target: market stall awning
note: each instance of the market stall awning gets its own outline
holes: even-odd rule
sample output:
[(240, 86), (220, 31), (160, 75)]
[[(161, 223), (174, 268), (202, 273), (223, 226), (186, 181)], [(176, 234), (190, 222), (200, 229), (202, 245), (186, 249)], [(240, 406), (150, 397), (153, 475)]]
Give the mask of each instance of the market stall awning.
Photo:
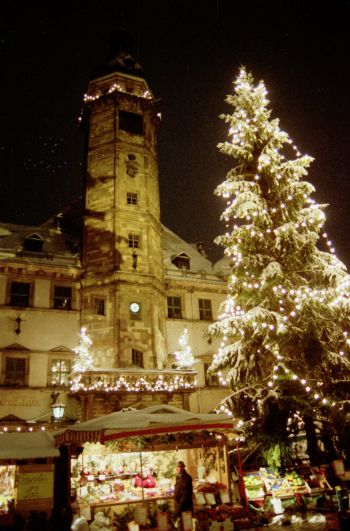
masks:
[(41, 458), (54, 457), (59, 457), (59, 451), (55, 446), (55, 440), (53, 436), (46, 432), (30, 432), (28, 433), (1, 433), (0, 438), (0, 460), (15, 460)]
[(58, 446), (62, 444), (92, 442), (104, 442), (109, 440), (166, 433), (209, 430), (222, 431), (235, 431), (235, 420), (223, 414), (209, 414), (195, 413), (171, 406), (159, 404), (139, 410), (122, 411), (116, 412), (67, 427), (64, 431), (56, 435), (56, 442)]

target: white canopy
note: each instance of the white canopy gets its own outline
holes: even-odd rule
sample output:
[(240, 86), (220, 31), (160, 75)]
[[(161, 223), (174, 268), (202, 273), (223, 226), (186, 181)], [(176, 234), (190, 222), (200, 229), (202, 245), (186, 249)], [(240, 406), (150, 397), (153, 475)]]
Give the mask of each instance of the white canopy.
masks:
[(55, 445), (55, 441), (53, 436), (46, 432), (31, 432), (27, 433), (0, 433), (0, 460), (7, 460), (11, 459), (15, 460), (36, 458), (57, 457), (59, 456), (59, 452)]
[(114, 412), (107, 415), (69, 426), (64, 432), (56, 435), (57, 444), (62, 444), (72, 442), (98, 441), (102, 442), (113, 439), (173, 432), (208, 430), (218, 430), (233, 431), (235, 424), (235, 420), (223, 414), (207, 414), (195, 413), (167, 405), (159, 404), (139, 410), (133, 410)]

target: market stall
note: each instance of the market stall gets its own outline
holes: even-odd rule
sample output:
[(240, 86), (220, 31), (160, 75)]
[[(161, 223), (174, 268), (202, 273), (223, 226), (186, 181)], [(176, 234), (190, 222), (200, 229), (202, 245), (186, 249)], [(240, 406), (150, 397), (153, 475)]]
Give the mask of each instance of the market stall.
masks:
[(244, 475), (244, 481), (247, 498), (251, 505), (256, 507), (271, 506), (275, 513), (282, 513), (286, 508), (305, 509), (313, 509), (321, 505), (321, 497), (325, 502), (332, 502), (332, 497), (336, 494), (336, 490), (329, 483), (323, 470), (318, 467), (312, 467), (309, 465), (304, 465), (286, 470), (284, 474), (280, 474), (276, 470), (265, 468), (261, 468), (258, 470), (246, 471)]
[(180, 459), (185, 462), (194, 482), (194, 508), (203, 520), (204, 509), (215, 509), (219, 506), (229, 507), (231, 500), (230, 480), (227, 449), (228, 435), (234, 433), (234, 422), (225, 415), (193, 413), (166, 405), (156, 405), (141, 410), (121, 411), (71, 426), (56, 436), (57, 445), (71, 445), (71, 479), (72, 491), (87, 520), (91, 520), (96, 512), (102, 510), (111, 520), (121, 518), (133, 507), (134, 515), (138, 512), (136, 519), (149, 518), (149, 508), (156, 504), (159, 510), (164, 509), (170, 514), (172, 509), (176, 464)]
[(0, 525), (5, 522), (11, 522), (11, 516), (14, 512), (27, 514), (31, 511), (41, 511), (49, 513), (53, 507), (54, 499), (54, 459), (59, 456), (59, 452), (55, 445), (53, 436), (45, 432), (32, 432), (27, 433), (2, 433), (0, 437)]

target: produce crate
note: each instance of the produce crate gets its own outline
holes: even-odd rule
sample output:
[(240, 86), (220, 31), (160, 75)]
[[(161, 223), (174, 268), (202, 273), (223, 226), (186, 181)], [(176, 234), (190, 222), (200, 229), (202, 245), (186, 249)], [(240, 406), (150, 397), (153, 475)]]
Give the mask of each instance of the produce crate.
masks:
[(253, 473), (248, 473), (244, 475), (244, 483), (246, 492), (248, 499), (252, 499), (263, 498), (265, 494), (264, 487), (264, 482), (260, 476), (259, 472), (251, 472)]
[(328, 490), (332, 490), (332, 488), (325, 477), (322, 475), (318, 475), (320, 476), (315, 476), (310, 478), (305, 481), (306, 488), (309, 493), (312, 494), (320, 494), (325, 491)]

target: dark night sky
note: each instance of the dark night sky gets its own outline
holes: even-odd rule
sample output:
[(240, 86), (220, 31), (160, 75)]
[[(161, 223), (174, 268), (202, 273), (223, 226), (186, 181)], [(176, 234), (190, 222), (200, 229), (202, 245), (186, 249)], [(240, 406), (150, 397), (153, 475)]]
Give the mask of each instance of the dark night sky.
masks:
[(308, 179), (316, 188), (315, 200), (329, 203), (326, 229), (337, 250), (337, 256), (350, 266), (350, 216), (348, 210), (350, 159), (350, 2), (337, 1), (323, 7), (316, 1), (238, 1), (233, 0), (123, 1), (89, 3), (77, 1), (37, 3), (2, 2), (1, 31), (0, 220), (36, 225), (65, 206), (81, 192), (82, 133), (77, 126), (83, 95), (86, 91), (90, 72), (107, 57), (109, 33), (122, 25), (134, 35), (137, 45), (137, 57), (142, 65), (163, 117), (158, 136), (162, 222), (188, 241), (203, 240), (212, 257), (218, 258), (221, 253), (212, 240), (225, 229), (219, 218), (223, 207), (222, 200), (213, 196), (214, 187), (222, 181), (230, 165), (216, 149), (217, 143), (226, 139), (226, 126), (217, 116), (228, 109), (224, 101), (241, 64), (245, 65), (257, 79), (265, 79), (274, 115), (280, 118), (282, 128), (290, 134), (302, 152), (315, 156)]

